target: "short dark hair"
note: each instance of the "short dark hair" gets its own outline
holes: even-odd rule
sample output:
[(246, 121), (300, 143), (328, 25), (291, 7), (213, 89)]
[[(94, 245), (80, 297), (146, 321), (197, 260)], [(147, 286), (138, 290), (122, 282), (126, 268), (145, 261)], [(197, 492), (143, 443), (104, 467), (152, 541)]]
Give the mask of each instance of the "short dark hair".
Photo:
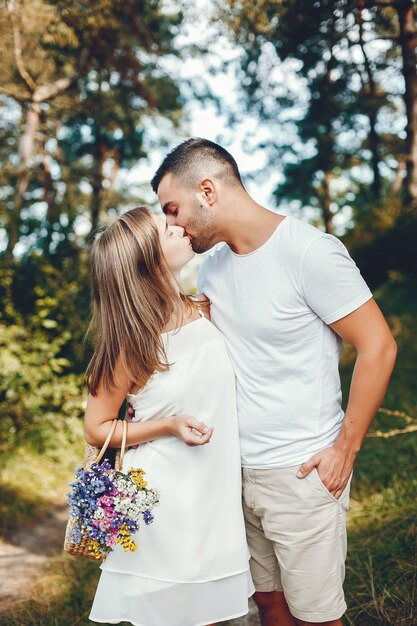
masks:
[(162, 179), (166, 174), (171, 173), (180, 178), (189, 185), (197, 184), (197, 177), (200, 175), (202, 167), (209, 161), (222, 167), (222, 175), (228, 182), (243, 185), (238, 167), (236, 161), (228, 151), (216, 143), (203, 138), (192, 138), (183, 142), (177, 146), (166, 156), (153, 177), (151, 181), (152, 190), (156, 193)]

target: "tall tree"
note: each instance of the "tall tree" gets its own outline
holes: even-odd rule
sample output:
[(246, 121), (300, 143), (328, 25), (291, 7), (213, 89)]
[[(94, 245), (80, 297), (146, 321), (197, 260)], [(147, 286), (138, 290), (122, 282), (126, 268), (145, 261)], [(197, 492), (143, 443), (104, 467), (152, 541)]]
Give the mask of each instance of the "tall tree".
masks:
[(417, 56), (416, 52), (417, 38), (415, 4), (410, 0), (400, 0), (394, 4), (398, 14), (399, 28), (399, 40), (402, 52), (404, 81), (405, 83), (404, 98), (406, 107), (407, 123), (406, 131), (407, 135), (406, 150), (406, 186), (407, 200), (411, 201), (415, 209), (417, 209)]
[[(358, 41), (363, 58), (363, 69), (358, 67), (362, 87), (361, 91), (365, 100), (363, 109), (367, 110), (369, 121), (369, 144), (372, 155), (372, 165), (373, 177), (372, 188), (374, 196), (379, 199), (381, 195), (381, 178), (379, 169), (380, 155), (380, 140), (377, 129), (377, 120), (378, 112), (381, 107), (381, 89), (375, 78), (373, 67), (366, 48), (366, 44), (364, 22), (364, 0), (359, 0), (356, 11), (356, 20), (358, 27)], [(348, 34), (348, 40), (350, 44), (350, 41)]]
[[(13, 211), (10, 214), (6, 255), (11, 256), (19, 237), (20, 224), (25, 195), (28, 189), (42, 110), (43, 106), (71, 87), (88, 67), (88, 58), (91, 51), (87, 48), (80, 51), (75, 62), (63, 77), (47, 56), (46, 33), (50, 36), (56, 26), (56, 14), (48, 3), (36, 2), (21, 2), (17, 0), (5, 0), (1, 18), (0, 27), (3, 34), (2, 41), (2, 69), (5, 69), (3, 85), (0, 86), (0, 92), (14, 99), (22, 108), (22, 130), (19, 142), (19, 161)], [(60, 33), (66, 46), (71, 35), (70, 31), (61, 28)]]
[[(275, 192), (278, 202), (296, 200), (303, 206), (320, 209), (323, 226), (330, 232), (333, 228), (333, 216), (340, 210), (355, 203), (363, 205), (364, 193), (368, 202), (379, 202), (386, 185), (382, 178), (381, 162), (391, 157), (394, 144), (390, 125), (381, 123), (388, 109), (394, 105), (380, 82), (384, 67), (379, 51), (372, 43), (377, 36), (374, 15), (364, 3), (351, 0), (324, 0), (320, 2), (304, 3), (299, 0), (275, 0), (254, 4), (246, 0), (229, 0), (230, 14), (227, 19), (231, 32), (243, 50), (242, 65), (246, 79), (242, 83), (249, 108), (258, 110), (262, 118), (272, 126), (282, 110), (291, 110), (299, 141), (280, 145), (284, 179)], [(263, 107), (258, 102), (260, 98), (271, 99), (277, 88), (272, 62), (269, 71), (262, 71), (265, 50), (270, 56), (271, 45), (276, 53), (275, 64), (284, 66), (290, 62), (298, 62), (297, 73), (307, 94), (301, 107), (298, 95), (293, 93), (285, 98), (276, 98), (276, 106)], [(367, 181), (372, 174), (371, 186)]]
[(405, 145), (402, 146), (397, 177), (393, 186), (393, 190), (398, 193), (403, 189), (403, 197), (407, 205), (415, 211), (417, 204), (417, 55), (416, 51), (417, 41), (417, 30), (416, 26), (417, 10), (415, 3), (411, 0), (378, 0), (371, 2), (365, 0), (364, 4), (375, 20), (377, 33), (384, 39), (392, 40), (392, 46), (402, 61), (400, 70), (404, 84), (402, 95), (404, 102), (406, 117), (406, 136)]
[[(43, 247), (45, 252), (49, 250), (55, 229), (59, 227), (63, 196), (68, 202), (68, 194), (62, 194), (62, 189), (73, 176), (60, 181), (62, 173), (75, 165), (74, 159), (80, 159), (91, 189), (90, 216), (93, 230), (97, 225), (103, 194), (103, 186), (113, 179), (120, 165), (130, 163), (144, 156), (142, 119), (147, 115), (160, 114), (175, 120), (182, 106), (179, 91), (173, 80), (162, 71), (158, 62), (161, 57), (175, 53), (174, 38), (176, 29), (181, 21), (181, 13), (167, 14), (158, 0), (127, 0), (122, 4), (101, 0), (94, 3), (38, 0), (6, 0), (0, 15), (0, 25), (3, 35), (0, 42), (1, 67), (4, 71), (0, 92), (13, 99), (20, 106), (22, 113), (22, 127), (19, 145), (14, 205), (8, 209), (7, 231), (8, 239), (6, 254), (10, 257), (22, 231), (22, 209), (31, 204), (31, 192), (42, 186), (44, 199), (48, 207)], [(70, 146), (71, 137), (76, 142), (78, 136), (79, 153)], [(112, 174), (104, 176), (104, 170), (112, 162)]]

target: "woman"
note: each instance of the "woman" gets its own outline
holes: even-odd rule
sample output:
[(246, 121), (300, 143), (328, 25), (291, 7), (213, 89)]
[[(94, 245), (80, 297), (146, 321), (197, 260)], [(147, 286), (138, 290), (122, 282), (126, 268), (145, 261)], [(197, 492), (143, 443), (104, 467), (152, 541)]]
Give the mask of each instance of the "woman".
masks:
[[(124, 470), (142, 466), (150, 485), (160, 491), (160, 505), (155, 511), (155, 522), (141, 531), (136, 552), (125, 552), (118, 544), (101, 566), (102, 572), (90, 616), (91, 621), (110, 623), (128, 621), (138, 626), (203, 626), (246, 614), (253, 587), (248, 568), (248, 555), (241, 504), (240, 463), (234, 375), (223, 338), (204, 315), (203, 306), (182, 295), (178, 285), (180, 269), (195, 255), (181, 228), (168, 226), (145, 208), (136, 208), (122, 215), (93, 242), (91, 260), (94, 311), (92, 325), (96, 335), (95, 350), (86, 373), (90, 391), (85, 418), (85, 435), (88, 442), (99, 447), (102, 443), (125, 397), (136, 412), (128, 427), (127, 444), (131, 446), (124, 457)], [(121, 423), (110, 444), (116, 448), (121, 443)]]

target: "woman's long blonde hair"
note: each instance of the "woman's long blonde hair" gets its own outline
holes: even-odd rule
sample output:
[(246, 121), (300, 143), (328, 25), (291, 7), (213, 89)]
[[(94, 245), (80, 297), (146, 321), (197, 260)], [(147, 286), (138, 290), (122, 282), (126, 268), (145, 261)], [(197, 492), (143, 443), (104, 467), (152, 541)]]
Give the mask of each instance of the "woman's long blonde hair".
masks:
[(94, 352), (86, 371), (86, 381), (91, 394), (95, 395), (101, 382), (108, 392), (116, 385), (115, 374), (116, 360), (126, 373), (130, 381), (138, 388), (143, 387), (154, 371), (165, 371), (169, 367), (161, 338), (161, 334), (171, 319), (175, 319), (180, 327), (185, 304), (193, 306), (175, 287), (172, 276), (167, 268), (160, 243), (158, 228), (150, 210), (145, 207), (139, 207), (128, 211), (120, 216), (96, 238), (92, 245), (90, 259), (92, 295), (92, 318), (86, 335), (94, 337)]

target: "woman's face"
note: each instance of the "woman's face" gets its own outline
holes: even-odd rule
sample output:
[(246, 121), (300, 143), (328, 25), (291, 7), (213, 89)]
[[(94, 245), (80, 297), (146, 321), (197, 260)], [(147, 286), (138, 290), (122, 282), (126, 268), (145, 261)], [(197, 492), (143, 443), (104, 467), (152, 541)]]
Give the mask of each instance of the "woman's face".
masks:
[(184, 236), (184, 229), (179, 226), (169, 226), (165, 220), (155, 217), (158, 229), (162, 250), (168, 267), (173, 274), (178, 273), (186, 263), (188, 263), (195, 255), (188, 237)]

